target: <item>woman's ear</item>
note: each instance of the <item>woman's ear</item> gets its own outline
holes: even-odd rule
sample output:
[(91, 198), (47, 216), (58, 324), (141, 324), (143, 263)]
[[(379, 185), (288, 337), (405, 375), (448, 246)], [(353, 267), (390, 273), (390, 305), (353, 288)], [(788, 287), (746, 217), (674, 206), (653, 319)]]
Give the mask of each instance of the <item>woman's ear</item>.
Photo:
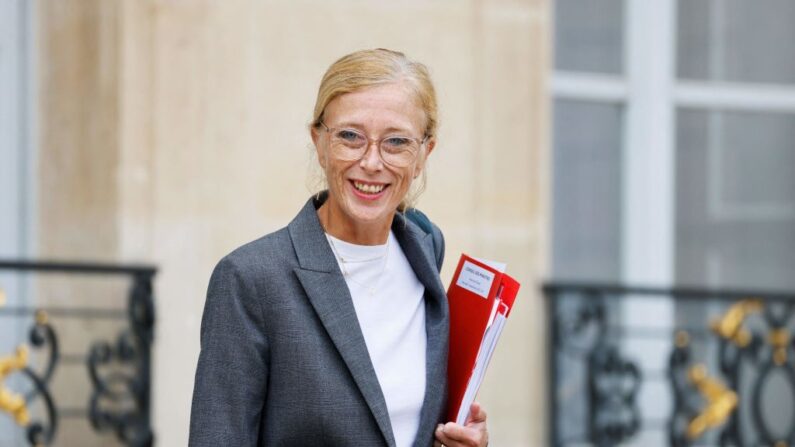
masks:
[(416, 165), (413, 178), (416, 179), (422, 172), (429, 156), (435, 147), (436, 143), (435, 138), (431, 138), (426, 144), (426, 149), (424, 154), (419, 163)]
[(310, 132), (313, 143), (317, 148), (320, 135), (319, 137), (319, 132), (316, 126), (311, 124), (310, 128)]
[(431, 138), (426, 144), (426, 152), (425, 156), (426, 160), (427, 158), (431, 153), (435, 147), (436, 143), (436, 142), (435, 138)]

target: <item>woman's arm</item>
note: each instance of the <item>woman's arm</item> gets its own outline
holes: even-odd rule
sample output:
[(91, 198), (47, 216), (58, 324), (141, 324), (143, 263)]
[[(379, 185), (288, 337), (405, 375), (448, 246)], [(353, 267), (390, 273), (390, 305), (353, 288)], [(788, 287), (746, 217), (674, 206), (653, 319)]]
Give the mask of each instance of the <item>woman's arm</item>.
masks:
[(210, 280), (201, 327), (201, 350), (196, 374), (191, 414), (189, 445), (193, 447), (228, 445), (243, 446), (257, 446), (261, 418), (266, 395), (268, 371), (268, 343), (263, 331), (262, 312), (260, 299), (252, 285), (230, 258), (226, 256), (216, 267)]

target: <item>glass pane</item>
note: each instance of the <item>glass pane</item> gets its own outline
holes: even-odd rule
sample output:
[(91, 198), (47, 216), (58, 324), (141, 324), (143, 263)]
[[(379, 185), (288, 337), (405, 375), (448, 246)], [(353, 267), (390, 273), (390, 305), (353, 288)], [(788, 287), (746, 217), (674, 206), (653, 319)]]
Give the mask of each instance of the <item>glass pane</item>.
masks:
[(558, 100), (555, 104), (554, 119), (554, 149), (553, 274), (556, 279), (586, 279), (616, 281), (620, 279), (621, 171), (622, 109), (617, 105)]
[(678, 74), (679, 78), (745, 82), (776, 83), (795, 83), (795, 0), (679, 0), (678, 5)]
[(616, 74), (623, 72), (623, 16), (624, 2), (620, 0), (555, 0), (555, 68), (562, 70), (594, 72)]
[(795, 289), (795, 277), (791, 274), (795, 268), (795, 178), (792, 174), (795, 166), (795, 114), (724, 112), (685, 109), (679, 111), (677, 119), (678, 127), (676, 213), (676, 278), (679, 283), (732, 287), (772, 289)]

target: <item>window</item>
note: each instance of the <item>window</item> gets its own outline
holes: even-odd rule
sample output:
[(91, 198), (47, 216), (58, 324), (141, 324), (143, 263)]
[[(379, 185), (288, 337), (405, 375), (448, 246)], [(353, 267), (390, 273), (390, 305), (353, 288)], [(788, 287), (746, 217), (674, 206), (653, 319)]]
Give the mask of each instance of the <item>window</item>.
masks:
[(774, 289), (795, 289), (795, 277), (788, 273), (795, 265), (795, 181), (791, 174), (795, 166), (795, 62), (795, 3), (782, 0), (663, 0), (651, 2), (640, 0), (555, 0), (555, 70), (552, 84), (554, 107), (553, 145), (554, 151), (553, 272), (556, 278), (567, 278)]

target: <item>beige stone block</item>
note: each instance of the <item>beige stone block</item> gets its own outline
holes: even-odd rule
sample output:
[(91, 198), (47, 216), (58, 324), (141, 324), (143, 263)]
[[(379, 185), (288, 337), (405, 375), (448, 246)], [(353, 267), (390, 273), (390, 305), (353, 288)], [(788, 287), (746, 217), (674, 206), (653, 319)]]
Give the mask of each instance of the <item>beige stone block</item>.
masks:
[(41, 81), (39, 109), (41, 113), (39, 167), (41, 183), (38, 188), (39, 217), (42, 222), (38, 238), (42, 256), (53, 257), (110, 258), (115, 252), (115, 229), (116, 209), (114, 172), (117, 160), (115, 141), (117, 129), (117, 77), (115, 25), (116, 9), (112, 2), (84, 1), (80, 2), (42, 2), (39, 9), (39, 24), (41, 53), (39, 59)]

